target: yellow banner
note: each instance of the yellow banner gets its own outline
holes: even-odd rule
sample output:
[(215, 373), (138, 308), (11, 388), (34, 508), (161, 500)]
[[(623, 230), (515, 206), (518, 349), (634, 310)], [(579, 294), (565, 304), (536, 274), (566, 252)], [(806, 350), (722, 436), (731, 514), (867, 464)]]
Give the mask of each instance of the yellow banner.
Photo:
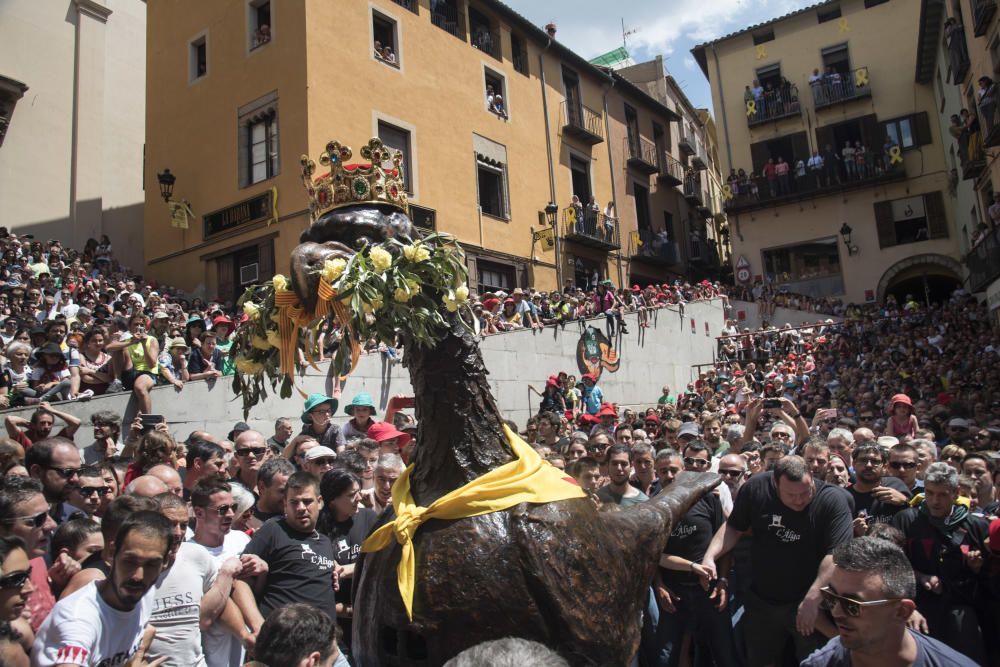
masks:
[(171, 225), (176, 228), (185, 229), (189, 229), (189, 220), (195, 216), (186, 202), (169, 201), (168, 206), (170, 211), (171, 221)]

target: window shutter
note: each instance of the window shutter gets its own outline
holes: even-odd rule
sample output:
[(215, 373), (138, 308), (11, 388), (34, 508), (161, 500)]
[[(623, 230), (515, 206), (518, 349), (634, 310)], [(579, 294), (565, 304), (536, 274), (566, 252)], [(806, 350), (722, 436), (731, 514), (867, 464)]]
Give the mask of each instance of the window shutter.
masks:
[(766, 163), (771, 156), (770, 155), (765, 142), (758, 142), (751, 145), (752, 168), (755, 173), (760, 173)]
[(895, 227), (893, 217), (892, 207), (890, 202), (879, 202), (873, 205), (880, 248), (886, 248), (896, 245)]
[(789, 162), (793, 170), (798, 160), (807, 161), (811, 154), (809, 149), (807, 133), (803, 131), (795, 134), (790, 137), (792, 144), (792, 155)]
[(863, 142), (867, 147), (878, 150), (884, 145), (885, 139), (885, 131), (881, 124), (879, 123), (875, 114), (870, 114), (859, 119), (861, 126), (862, 138)]
[(816, 150), (822, 154), (828, 144), (832, 146), (836, 150), (838, 148), (835, 141), (832, 128), (828, 126), (816, 127)]
[(914, 138), (916, 145), (926, 145), (932, 143), (932, 137), (928, 113), (926, 112), (921, 112), (911, 117), (911, 122), (913, 126)]
[(929, 230), (929, 239), (948, 238), (948, 223), (942, 194), (940, 191), (924, 194), (924, 201), (925, 209)]
[(224, 255), (216, 259), (217, 268), (218, 290), (218, 295), (220, 299), (225, 300), (233, 298), (236, 294), (235, 267), (235, 255)]

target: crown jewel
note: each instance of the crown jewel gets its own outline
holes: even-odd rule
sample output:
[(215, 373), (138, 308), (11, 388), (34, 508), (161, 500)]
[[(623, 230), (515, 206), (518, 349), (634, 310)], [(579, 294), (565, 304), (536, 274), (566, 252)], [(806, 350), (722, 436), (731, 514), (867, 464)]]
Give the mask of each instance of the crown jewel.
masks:
[[(351, 148), (336, 141), (329, 141), (319, 159), (321, 165), (329, 168), (329, 172), (314, 178), (316, 163), (305, 154), (301, 158), (303, 182), (309, 196), (311, 217), (314, 222), (325, 212), (345, 206), (366, 203), (391, 205), (408, 214), (408, 203), (401, 176), (402, 152), (388, 149), (379, 138), (373, 138), (360, 150), (361, 154), (369, 163), (348, 163), (353, 154)], [(395, 168), (385, 168), (388, 161)]]

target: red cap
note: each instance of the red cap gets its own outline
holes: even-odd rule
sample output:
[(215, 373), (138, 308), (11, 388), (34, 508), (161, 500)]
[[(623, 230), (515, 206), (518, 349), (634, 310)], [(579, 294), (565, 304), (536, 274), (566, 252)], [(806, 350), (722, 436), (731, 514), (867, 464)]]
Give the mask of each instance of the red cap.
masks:
[(594, 415), (584, 413), (580, 418), (580, 421), (585, 424), (598, 424), (600, 421), (598, 417)]
[(369, 427), (367, 431), (367, 437), (378, 442), (382, 442), (394, 438), (399, 438), (397, 443), (400, 449), (406, 446), (411, 439), (411, 435), (398, 431), (391, 423), (379, 421), (375, 421)]
[(644, 417), (643, 421), (646, 422), (652, 422), (659, 423), (659, 418), (654, 414), (649, 414)]
[(558, 387), (560, 384), (559, 378), (554, 375), (549, 376), (546, 382), (546, 386), (554, 386)]
[(597, 417), (610, 416), (617, 417), (617, 413), (613, 406), (609, 404), (605, 403), (600, 408), (597, 414)]
[(637, 285), (633, 285), (631, 289), (632, 289), (633, 292), (640, 292), (642, 291), (640, 287)]
[(584, 380), (584, 379), (588, 379), (596, 384), (597, 380), (593, 373), (587, 373), (582, 375), (581, 379)]

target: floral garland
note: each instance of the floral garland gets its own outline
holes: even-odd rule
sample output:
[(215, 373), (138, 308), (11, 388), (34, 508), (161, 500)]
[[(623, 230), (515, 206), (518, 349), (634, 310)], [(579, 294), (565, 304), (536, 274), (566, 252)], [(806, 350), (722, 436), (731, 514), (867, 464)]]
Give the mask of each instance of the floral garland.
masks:
[(294, 293), (289, 290), (289, 280), (280, 273), (264, 284), (249, 287), (238, 302), (247, 319), (236, 332), (232, 353), (236, 355), (233, 390), (242, 396), (244, 415), (267, 395), (267, 384), (273, 392), (281, 382), (280, 398), (292, 397), (293, 373), (304, 369), (303, 361), (316, 369), (312, 356), (312, 342), (320, 326), (331, 312), (340, 327), (341, 339), (332, 363), (345, 375), (353, 370), (363, 343), (371, 338), (393, 346), (398, 329), (406, 330), (408, 344), (424, 347), (431, 346), (443, 337), (448, 327), (441, 309), (453, 313), (468, 306), (469, 291), (463, 255), (453, 237), (437, 232), (411, 244), (394, 239), (366, 247), (348, 259), (339, 258), (326, 260), (319, 271), (318, 302), (314, 313), (305, 312)]

